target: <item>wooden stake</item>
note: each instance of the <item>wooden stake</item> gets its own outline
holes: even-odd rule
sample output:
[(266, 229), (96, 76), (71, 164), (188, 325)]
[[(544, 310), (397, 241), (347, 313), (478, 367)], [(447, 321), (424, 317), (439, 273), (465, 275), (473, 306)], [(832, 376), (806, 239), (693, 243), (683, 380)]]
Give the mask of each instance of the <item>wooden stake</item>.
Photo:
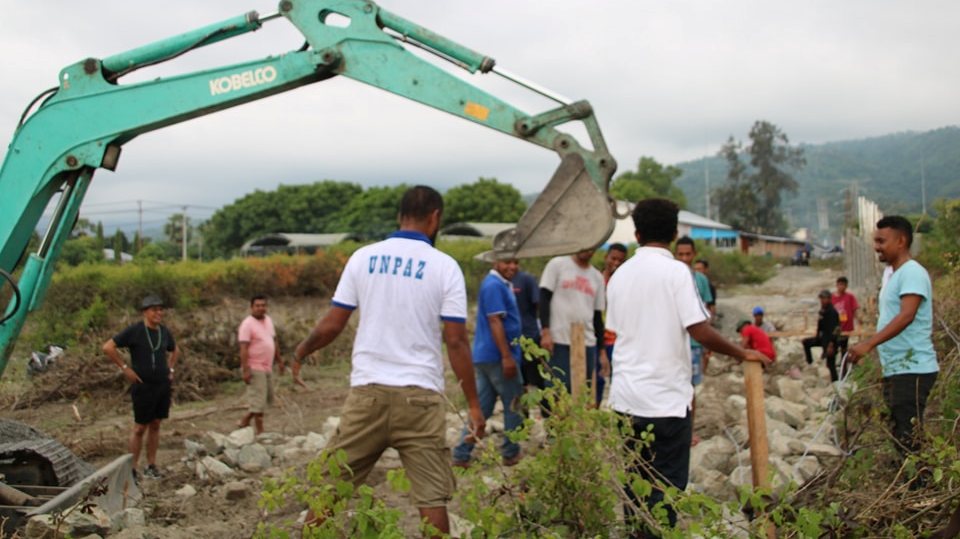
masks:
[(584, 326), (582, 322), (571, 322), (570, 355), (570, 366), (571, 396), (575, 402), (583, 392), (586, 384), (586, 364)]
[[(768, 445), (765, 413), (762, 365), (758, 362), (752, 361), (745, 361), (743, 366), (745, 381), (746, 405), (748, 425), (752, 478), (753, 487), (769, 487), (768, 472)], [(767, 536), (771, 538), (775, 537), (776, 530), (772, 522), (766, 522)]]

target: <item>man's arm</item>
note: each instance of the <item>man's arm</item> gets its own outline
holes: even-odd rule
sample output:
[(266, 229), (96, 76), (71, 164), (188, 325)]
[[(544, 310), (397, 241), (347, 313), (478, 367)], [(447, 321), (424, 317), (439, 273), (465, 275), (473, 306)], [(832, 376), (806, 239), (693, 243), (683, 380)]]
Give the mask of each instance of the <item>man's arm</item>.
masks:
[(486, 316), (490, 327), (491, 336), (501, 356), (501, 361), (504, 377), (508, 379), (514, 378), (517, 373), (517, 368), (510, 345), (508, 342), (502, 320), (504, 314), (493, 314)]
[(249, 342), (244, 341), (239, 343), (240, 345), (240, 361), (242, 377), (245, 384), (249, 384), (252, 378), (251, 370), (249, 364)]
[(554, 345), (550, 329), (550, 307), (552, 296), (552, 291), (541, 286), (540, 291), (539, 311), (541, 326), (541, 347), (545, 349), (552, 354)]
[(168, 358), (169, 377), (172, 382), (174, 374), (174, 368), (177, 363), (180, 352), (179, 346), (175, 343), (174, 349), (170, 354)]
[(143, 383), (139, 376), (133, 370), (133, 369), (126, 365), (119, 353), (115, 341), (111, 338), (106, 341), (102, 346), (102, 350), (107, 356), (122, 372), (125, 378), (131, 383)]
[(300, 376), (301, 363), (304, 357), (326, 346), (336, 338), (344, 329), (353, 310), (333, 305), (324, 317), (320, 319), (307, 337), (296, 346), (294, 353), (294, 357), (291, 369), (294, 382), (301, 386), (306, 387)]
[(605, 378), (610, 377), (610, 358), (608, 358), (604, 341), (605, 335), (605, 331), (603, 312), (599, 310), (595, 310), (593, 320), (596, 341), (597, 355), (599, 363), (599, 375)]
[(709, 321), (702, 321), (687, 328), (689, 335), (706, 348), (715, 352), (727, 355), (735, 358), (741, 361), (758, 361), (768, 365), (772, 361), (761, 353), (755, 350), (745, 349), (727, 340), (710, 325)]
[(850, 348), (848, 352), (848, 357), (852, 362), (857, 363), (859, 359), (869, 353), (879, 345), (899, 335), (915, 318), (920, 305), (924, 298), (916, 294), (907, 294), (900, 297), (900, 311), (890, 322), (874, 335)]
[(470, 421), (470, 428), (475, 439), (482, 438), (485, 434), (485, 419), (480, 408), (476, 387), (476, 383), (465, 323), (445, 321), (443, 325), (443, 339), (446, 346), (451, 367), (460, 383), (461, 388), (467, 401)]

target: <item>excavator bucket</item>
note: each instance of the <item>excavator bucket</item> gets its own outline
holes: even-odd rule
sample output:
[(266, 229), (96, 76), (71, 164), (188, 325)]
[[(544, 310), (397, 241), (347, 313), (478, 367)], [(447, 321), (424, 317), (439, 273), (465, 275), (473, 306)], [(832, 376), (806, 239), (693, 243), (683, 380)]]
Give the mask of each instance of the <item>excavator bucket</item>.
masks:
[(610, 203), (606, 193), (593, 181), (580, 154), (570, 153), (563, 157), (560, 165), (545, 189), (520, 219), (516, 227), (497, 234), (493, 243), (493, 250), (484, 254), (483, 259), (524, 258), (568, 254), (600, 246), (612, 234), (614, 223)]

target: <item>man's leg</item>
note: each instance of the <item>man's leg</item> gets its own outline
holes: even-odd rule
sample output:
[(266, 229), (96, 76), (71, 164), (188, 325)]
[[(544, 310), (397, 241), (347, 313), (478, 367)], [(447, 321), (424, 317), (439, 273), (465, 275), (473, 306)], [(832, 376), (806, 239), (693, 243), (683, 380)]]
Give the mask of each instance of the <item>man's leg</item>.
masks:
[(133, 456), (133, 467), (135, 471), (138, 466), (140, 454), (142, 449), (143, 439), (144, 435), (147, 430), (148, 425), (144, 424), (134, 423), (134, 427), (132, 431), (128, 444), (128, 450)]
[(806, 361), (808, 365), (813, 365), (813, 360), (811, 350), (814, 346), (819, 346), (819, 341), (814, 337), (803, 338), (802, 343), (803, 347)]
[(547, 382), (547, 385), (551, 387), (560, 383), (564, 385), (569, 393), (571, 390), (570, 365), (570, 345), (554, 344), (554, 351), (549, 360), (550, 373), (555, 379), (551, 382)]
[(898, 449), (904, 457), (907, 451), (912, 452), (919, 448), (919, 440), (927, 398), (937, 376), (937, 372), (927, 374), (906, 374), (890, 376), (883, 379), (884, 396), (890, 410), (891, 418), (893, 422), (893, 435), (899, 443)]
[(836, 352), (833, 354), (826, 354), (826, 361), (828, 368), (830, 372), (831, 382), (835, 382), (839, 380), (838, 372), (836, 362)]
[(519, 400), (523, 391), (522, 381), (519, 374), (513, 378), (507, 380), (503, 375), (502, 364), (490, 364), (496, 367), (488, 372), (488, 379), (495, 392), (500, 398), (503, 406), (504, 420), (504, 438), (501, 448), (501, 454), (505, 462), (516, 459), (520, 452), (519, 444), (510, 440), (507, 434), (519, 428), (522, 424), (523, 419), (520, 413), (520, 405)]
[(428, 525), (432, 526), (434, 532), (429, 537), (438, 539), (449, 533), (450, 529), (447, 509), (445, 505), (438, 507), (419, 507), (418, 511), (422, 520), (425, 520)]
[(147, 432), (147, 439), (146, 443), (147, 447), (147, 465), (156, 466), (156, 457), (158, 449), (161, 419), (155, 419), (148, 425)]
[(264, 413), (259, 413), (257, 414), (253, 414), (253, 418), (255, 427), (255, 434), (257, 435), (262, 434), (264, 430), (263, 421)]

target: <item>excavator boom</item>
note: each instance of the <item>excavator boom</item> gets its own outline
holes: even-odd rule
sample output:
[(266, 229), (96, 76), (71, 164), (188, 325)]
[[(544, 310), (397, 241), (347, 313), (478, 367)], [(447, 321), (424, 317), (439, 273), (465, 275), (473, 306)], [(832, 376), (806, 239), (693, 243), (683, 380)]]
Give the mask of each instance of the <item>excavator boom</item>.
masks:
[[(494, 256), (528, 257), (563, 254), (597, 246), (608, 238), (614, 223), (607, 189), (617, 165), (608, 151), (591, 106), (585, 100), (572, 103), (496, 67), (494, 60), (380, 8), (368, 0), (281, 0), (277, 13), (261, 18), (255, 11), (102, 59), (88, 58), (62, 69), (55, 88), (17, 128), (0, 171), (0, 274), (14, 290), (0, 326), (0, 376), (27, 314), (41, 304), (62, 246), (72, 229), (96, 168), (116, 169), (123, 144), (141, 134), (339, 75), (371, 85), (557, 152), (562, 162), (543, 192), (520, 219), (516, 227), (497, 236), (492, 247)], [(299, 50), (237, 64), (134, 84), (120, 84), (121, 79), (132, 71), (169, 60), (199, 48), (259, 29), (273, 19), (285, 19), (303, 34), (307, 45)], [(408, 46), (426, 50), (471, 72), (497, 73), (558, 102), (557, 108), (531, 115), (410, 52)], [(59, 194), (59, 202), (37, 251), (27, 254), (17, 281), (12, 276), (23, 260), (29, 240), (49, 202)], [(556, 127), (576, 120), (583, 123), (590, 139), (587, 147)], [(338, 24), (326, 24), (335, 15)]]

